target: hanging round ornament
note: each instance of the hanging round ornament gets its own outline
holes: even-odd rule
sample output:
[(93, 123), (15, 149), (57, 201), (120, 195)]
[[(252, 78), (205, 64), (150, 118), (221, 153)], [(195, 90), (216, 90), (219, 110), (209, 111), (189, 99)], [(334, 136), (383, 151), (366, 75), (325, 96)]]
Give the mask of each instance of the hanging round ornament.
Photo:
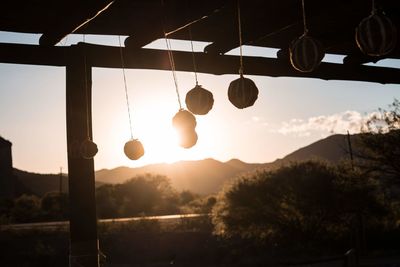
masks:
[(303, 34), (303, 35), (293, 41), (292, 42), (289, 49), (290, 53), (290, 60), (292, 67), (301, 72), (310, 72), (314, 70), (318, 67), (322, 60), (325, 54), (322, 46), (320, 42), (306, 33)]
[(378, 13), (373, 4), (373, 9), (371, 15), (365, 18), (361, 21), (356, 29), (355, 37), (357, 45), (362, 52), (367, 55), (372, 56), (383, 56), (389, 54), (396, 47), (397, 37), (397, 30), (393, 22), (383, 13)]
[(241, 77), (231, 82), (228, 89), (228, 96), (229, 100), (233, 105), (239, 109), (250, 107), (254, 104), (258, 97), (258, 89), (254, 82), (250, 79), (246, 78), (242, 75), (239, 76)]
[(124, 152), (127, 157), (132, 160), (137, 160), (143, 156), (144, 154), (144, 148), (141, 142), (137, 139), (133, 139), (125, 143), (124, 148)]
[(190, 128), (186, 129), (178, 130), (179, 140), (179, 146), (180, 146), (187, 149), (192, 147), (197, 143), (198, 137), (197, 133), (196, 133), (195, 129), (191, 129)]
[(252, 106), (258, 98), (258, 89), (254, 82), (250, 79), (244, 77), (244, 69), (242, 49), (242, 37), (241, 18), (240, 5), (238, 0), (237, 3), (237, 14), (238, 24), (239, 46), (239, 50), (240, 66), (239, 71), (240, 77), (230, 83), (228, 90), (228, 96), (229, 100), (235, 107), (239, 109), (243, 109)]
[(198, 85), (197, 68), (194, 50), (193, 45), (193, 41), (191, 29), (191, 26), (189, 25), (188, 29), (191, 47), (194, 74), (195, 78), (196, 86), (192, 89), (186, 94), (185, 102), (188, 110), (194, 114), (199, 115), (204, 115), (208, 113), (212, 109), (214, 102), (213, 94), (209, 91), (205, 89), (200, 85)]
[(122, 51), (121, 39), (119, 35), (118, 38), (120, 50), (120, 56), (124, 85), (126, 102), (128, 114), (129, 122), (129, 126), (131, 138), (130, 141), (126, 142), (124, 146), (124, 152), (127, 157), (131, 160), (137, 160), (143, 156), (145, 151), (143, 146), (141, 142), (137, 139), (133, 139), (133, 130), (131, 116), (129, 100), (128, 93), (128, 88), (126, 79), (125, 68), (124, 59)]
[(305, 4), (305, 0), (302, 0), (303, 31), (302, 35), (296, 39), (292, 41), (289, 47), (290, 57), (290, 62), (293, 68), (301, 72), (311, 72), (317, 68), (321, 62), (324, 57), (325, 53), (322, 44), (316, 39), (308, 35), (308, 30), (306, 17)]
[(196, 85), (194, 88), (189, 91), (186, 95), (185, 102), (188, 109), (188, 110), (194, 114), (199, 115), (204, 115), (206, 114), (212, 109), (214, 101), (213, 94), (209, 91), (205, 89), (200, 85)]
[(81, 156), (85, 159), (93, 159), (96, 154), (97, 154), (98, 150), (97, 146), (90, 138), (86, 138), (81, 144), (80, 149)]
[(173, 126), (176, 130), (178, 134), (179, 138), (179, 145), (184, 148), (190, 148), (194, 146), (197, 142), (198, 137), (196, 131), (195, 133), (195, 128), (197, 123), (194, 115), (188, 111), (183, 109), (180, 109), (173, 118), (172, 120), (172, 124)]
[(190, 112), (186, 110), (181, 108), (175, 115), (172, 120), (172, 124), (174, 128), (178, 130), (195, 129), (197, 123), (196, 120), (195, 116)]

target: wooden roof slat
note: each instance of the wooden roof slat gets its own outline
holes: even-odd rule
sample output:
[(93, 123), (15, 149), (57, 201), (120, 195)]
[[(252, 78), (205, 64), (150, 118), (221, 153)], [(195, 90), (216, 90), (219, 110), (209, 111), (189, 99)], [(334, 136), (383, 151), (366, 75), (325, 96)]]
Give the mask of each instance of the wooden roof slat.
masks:
[[(387, 83), (400, 84), (400, 69), (369, 66), (351, 66), (342, 64), (322, 63), (315, 72), (307, 73), (302, 73), (293, 69), (288, 62), (277, 59), (257, 57), (244, 57), (245, 71), (245, 75), (259, 75), (275, 77), (296, 77), (317, 78), (327, 80), (347, 80), (373, 82), (385, 84)], [(42, 65), (63, 66), (68, 65), (75, 56), (79, 54), (85, 53), (88, 64), (93, 67), (116, 68), (121, 68), (120, 47), (115, 47), (86, 44), (80, 44), (69, 47), (45, 47), (34, 45), (6, 44), (0, 44), (0, 62), (9, 63), (13, 63)], [(170, 70), (167, 51), (163, 50), (143, 49), (135, 49), (122, 48), (124, 59), (125, 68), (140, 69)], [(236, 56), (217, 55), (195, 52), (196, 58), (197, 70), (202, 73), (206, 73), (218, 75), (227, 74), (237, 74), (240, 59)], [(193, 71), (192, 64), (192, 54), (189, 52), (173, 51), (177, 71)]]
[[(297, 2), (286, 2), (280, 5), (274, 5), (271, 1), (268, 5), (263, 1), (250, 2), (250, 3), (243, 1), (241, 5), (242, 36), (243, 44), (251, 44), (262, 36), (282, 28), (291, 23), (294, 18), (297, 22), (299, 18), (298, 10), (293, 8), (293, 5)], [(237, 7), (235, 3), (234, 5), (227, 8), (226, 14), (226, 18), (221, 21), (216, 27), (220, 27), (224, 34), (216, 35), (214, 42), (205, 48), (205, 52), (219, 54), (223, 54), (239, 46), (238, 28)], [(280, 15), (281, 12), (285, 12), (285, 16)], [(257, 9), (257, 13), (253, 11)], [(230, 24), (226, 22), (230, 20)]]
[[(238, 56), (228, 56), (223, 54), (239, 45), (235, 0), (161, 0), (117, 0), (104, 12), (82, 27), (87, 20), (94, 17), (100, 9), (113, 0), (90, 0), (86, 1), (74, 0), (34, 0), (30, 1), (16, 0), (10, 2), (0, 14), (0, 30), (43, 34), (39, 43), (46, 45), (53, 45), (68, 33), (111, 35), (127, 35), (126, 46), (123, 50), (127, 55), (128, 67), (168, 70), (166, 51), (139, 49), (145, 45), (163, 36), (163, 31), (174, 32), (169, 37), (175, 39), (190, 40), (186, 24), (195, 21), (191, 26), (193, 41), (203, 41), (213, 43), (206, 48), (206, 53), (196, 53), (200, 72), (218, 74), (237, 73), (238, 65)], [(241, 2), (242, 8), (243, 34), (244, 44), (280, 49), (277, 60), (259, 57), (245, 57), (245, 70), (247, 74), (274, 76), (310, 77), (328, 79), (358, 80), (385, 83), (398, 83), (398, 70), (394, 69), (359, 65), (368, 62), (373, 62), (382, 58), (370, 58), (361, 54), (356, 46), (354, 38), (354, 29), (362, 19), (369, 15), (371, 10), (371, 3), (364, 0), (344, 0), (330, 1), (310, 0), (306, 2), (306, 10), (311, 35), (322, 42), (327, 53), (345, 55), (344, 64), (322, 63), (315, 72), (304, 74), (293, 70), (288, 61), (288, 48), (292, 40), (302, 34), (301, 0), (247, 0)], [(68, 58), (81, 51), (82, 45), (70, 47), (47, 47), (0, 44), (0, 62), (61, 66), (68, 64)], [(91, 46), (85, 45), (94, 66), (116, 68), (120, 67), (116, 53), (120, 49), (115, 47)], [(380, 0), (375, 4), (390, 17), (400, 30), (400, 1)], [(192, 71), (191, 52), (175, 52), (178, 70)], [(385, 57), (400, 59), (400, 41), (396, 51)]]
[(76, 7), (77, 12), (71, 13), (71, 16), (60, 19), (59, 22), (51, 22), (59, 25), (52, 25), (51, 30), (49, 30), (42, 35), (39, 40), (39, 44), (46, 46), (51, 46), (56, 44), (62, 40), (66, 35), (73, 33), (88, 23), (110, 7), (114, 2), (114, 0), (97, 0), (94, 2), (90, 2), (91, 5), (87, 5), (87, 4)]
[[(213, 5), (205, 5), (197, 1), (193, 3), (187, 3), (187, 6), (180, 9), (170, 10), (166, 7), (160, 6), (151, 19), (152, 31), (148, 31), (143, 22), (139, 21), (131, 28), (132, 34), (126, 39), (125, 44), (126, 47), (135, 48), (140, 48), (151, 42), (164, 37), (164, 30), (169, 38), (173, 37), (176, 32), (180, 32), (182, 34), (188, 39), (188, 27), (199, 22), (199, 21), (207, 19), (211, 15), (218, 13), (221, 7), (221, 1), (215, 1)], [(186, 16), (176, 16), (175, 13), (186, 13)], [(193, 6), (191, 9), (189, 5)]]

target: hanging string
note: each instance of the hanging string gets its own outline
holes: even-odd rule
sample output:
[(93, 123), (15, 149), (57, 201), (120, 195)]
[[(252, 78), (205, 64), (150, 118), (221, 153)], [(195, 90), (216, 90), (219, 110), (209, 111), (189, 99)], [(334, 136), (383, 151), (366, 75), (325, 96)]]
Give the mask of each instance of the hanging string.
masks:
[(242, 49), (242, 36), (241, 19), (241, 13), (240, 4), (240, 0), (237, 0), (237, 7), (238, 25), (239, 42), (240, 60), (240, 64), (239, 73), (242, 77), (244, 72)]
[(177, 98), (179, 105), (179, 109), (182, 109), (182, 105), (181, 103), (179, 91), (178, 82), (176, 74), (175, 62), (174, 61), (173, 54), (170, 41), (164, 31), (164, 37), (166, 42), (167, 50), (171, 68), (172, 73), (174, 81), (177, 97)]
[(127, 107), (128, 112), (130, 131), (132, 141), (133, 139), (133, 130), (131, 116), (129, 101), (127, 84), (126, 77), (125, 69), (125, 65), (124, 61), (122, 48), (120, 34), (118, 37), (120, 52), (120, 56), (122, 68), (124, 85), (125, 91), (125, 95)]
[[(84, 77), (85, 87), (86, 113), (86, 127), (87, 139), (91, 140), (90, 136), (90, 132), (89, 128), (90, 124), (89, 119), (89, 104), (88, 89), (87, 70), (87, 61), (85, 48), (85, 44), (83, 44), (83, 48), (84, 66)], [(85, 34), (83, 34), (83, 43), (85, 43)]]
[(189, 31), (189, 35), (191, 47), (192, 55), (193, 66), (195, 77), (196, 86), (198, 85), (197, 68), (196, 64), (194, 50), (193, 45), (193, 41), (191, 28), (190, 24), (188, 28)]
[(376, 11), (375, 0), (372, 0), (372, 12), (370, 13), (375, 14), (376, 14), (377, 10)]
[(305, 0), (302, 0), (302, 10), (303, 20), (303, 24), (304, 34), (307, 34), (308, 32), (307, 24), (306, 19), (305, 4)]
[[(170, 41), (166, 32), (164, 26), (163, 27), (164, 38), (166, 43), (168, 56), (170, 64), (171, 70), (173, 76), (175, 87), (177, 98), (179, 106), (179, 109), (182, 109), (182, 106), (180, 98), (178, 83), (176, 72), (175, 64), (172, 50)], [(163, 25), (165, 25), (166, 18), (165, 11), (165, 4), (164, 0), (160, 0), (161, 6), (163, 7), (164, 15), (164, 21)]]

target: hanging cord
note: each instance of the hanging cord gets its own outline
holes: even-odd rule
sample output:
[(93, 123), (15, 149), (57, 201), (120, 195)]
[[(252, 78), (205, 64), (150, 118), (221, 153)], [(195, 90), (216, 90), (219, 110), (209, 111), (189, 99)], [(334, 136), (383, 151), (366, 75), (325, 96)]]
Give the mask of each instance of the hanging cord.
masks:
[(188, 28), (190, 41), (191, 46), (192, 56), (193, 66), (195, 77), (196, 87), (198, 84), (197, 67), (196, 64), (194, 50), (193, 45), (193, 41), (191, 27), (190, 24)]
[(375, 4), (375, 0), (372, 0), (372, 9), (371, 13), (374, 14), (378, 13), (377, 12)]
[(182, 105), (181, 103), (179, 91), (178, 82), (176, 74), (174, 58), (173, 57), (173, 53), (171, 49), (171, 45), (166, 33), (164, 32), (164, 37), (166, 42), (167, 50), (171, 68), (172, 73), (174, 81), (177, 97), (177, 98), (179, 105), (179, 109), (182, 109)]
[(85, 34), (83, 34), (83, 45), (84, 67), (85, 87), (86, 113), (86, 121), (87, 139), (91, 140), (90, 135), (89, 124), (90, 126), (89, 117), (89, 104), (88, 89), (87, 70), (87, 62), (85, 44)]
[(125, 95), (127, 107), (128, 112), (130, 131), (132, 141), (133, 139), (133, 130), (131, 116), (129, 101), (127, 84), (126, 77), (125, 69), (125, 65), (124, 61), (122, 48), (120, 34), (118, 37), (120, 52), (120, 56), (122, 68), (124, 85), (125, 91)]
[(307, 24), (306, 19), (305, 4), (305, 0), (302, 0), (302, 7), (303, 23), (304, 34), (305, 36), (308, 32)]
[(238, 25), (239, 42), (240, 60), (240, 64), (239, 73), (242, 77), (243, 76), (244, 70), (243, 58), (242, 47), (242, 35), (241, 18), (241, 13), (240, 4), (240, 0), (237, 0), (237, 7)]
[(173, 76), (175, 87), (177, 98), (180, 111), (182, 108), (182, 106), (180, 98), (178, 83), (176, 72), (174, 59), (170, 41), (164, 27), (166, 19), (165, 10), (165, 5), (164, 0), (160, 0), (162, 8), (163, 6), (164, 15), (164, 19), (163, 28), (164, 38), (166, 43), (168, 56), (170, 64), (171, 70)]

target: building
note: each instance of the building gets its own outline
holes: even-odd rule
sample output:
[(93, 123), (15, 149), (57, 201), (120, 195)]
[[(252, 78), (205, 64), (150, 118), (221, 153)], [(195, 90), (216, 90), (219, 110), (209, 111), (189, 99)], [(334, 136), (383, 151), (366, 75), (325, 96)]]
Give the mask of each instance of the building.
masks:
[(13, 198), (15, 195), (15, 191), (16, 181), (15, 177), (13, 173), (12, 160), (12, 150), (11, 152), (12, 143), (5, 139), (0, 136), (0, 198)]

